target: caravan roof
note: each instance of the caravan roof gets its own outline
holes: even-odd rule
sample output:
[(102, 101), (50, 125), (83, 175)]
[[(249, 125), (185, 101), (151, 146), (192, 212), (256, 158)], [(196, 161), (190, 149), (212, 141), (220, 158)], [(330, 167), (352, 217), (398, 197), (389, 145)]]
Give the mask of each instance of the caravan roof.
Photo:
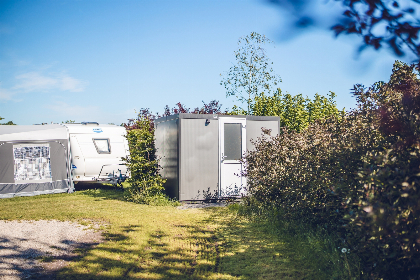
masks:
[(68, 139), (68, 136), (66, 128), (59, 124), (53, 124), (49, 125), (0, 125), (0, 143), (6, 141), (17, 141), (30, 140), (63, 139)]
[(121, 135), (125, 134), (126, 130), (124, 127), (119, 126), (110, 124), (105, 124), (90, 123), (86, 124), (62, 124), (67, 127), (69, 133), (83, 133), (83, 134), (95, 132), (96, 133), (111, 131), (113, 131), (113, 133), (115, 133), (115, 129), (120, 129), (122, 133)]

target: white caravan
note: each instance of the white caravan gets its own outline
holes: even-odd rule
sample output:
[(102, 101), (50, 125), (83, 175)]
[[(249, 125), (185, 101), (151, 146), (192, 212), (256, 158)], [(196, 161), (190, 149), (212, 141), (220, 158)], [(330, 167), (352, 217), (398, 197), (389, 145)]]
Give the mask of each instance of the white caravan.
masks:
[(122, 159), (129, 156), (129, 148), (127, 140), (125, 137), (126, 133), (126, 129), (120, 126), (99, 124), (95, 122), (83, 122), (80, 124), (64, 124), (67, 128), (69, 134), (71, 151), (71, 157), (72, 177), (74, 182), (88, 182), (107, 181), (114, 184), (118, 184), (124, 181), (128, 174), (128, 170)]

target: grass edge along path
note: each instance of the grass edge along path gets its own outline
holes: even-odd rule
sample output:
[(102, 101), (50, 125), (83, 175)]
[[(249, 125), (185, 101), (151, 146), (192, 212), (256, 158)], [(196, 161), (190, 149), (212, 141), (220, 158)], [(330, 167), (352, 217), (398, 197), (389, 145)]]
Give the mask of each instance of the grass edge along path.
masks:
[(0, 219), (9, 220), (64, 220), (77, 221), (85, 224), (89, 221), (98, 221), (109, 225), (103, 227), (105, 242), (93, 248), (79, 251), (81, 257), (59, 272), (56, 279), (322, 279), (315, 269), (305, 264), (287, 243), (279, 241), (277, 237), (265, 231), (258, 225), (249, 221), (243, 217), (236, 215), (236, 211), (225, 208), (213, 208), (181, 210), (170, 207), (140, 205), (123, 201), (121, 192), (110, 190), (97, 189), (77, 192), (73, 194), (63, 194), (16, 198), (1, 200), (0, 207)]

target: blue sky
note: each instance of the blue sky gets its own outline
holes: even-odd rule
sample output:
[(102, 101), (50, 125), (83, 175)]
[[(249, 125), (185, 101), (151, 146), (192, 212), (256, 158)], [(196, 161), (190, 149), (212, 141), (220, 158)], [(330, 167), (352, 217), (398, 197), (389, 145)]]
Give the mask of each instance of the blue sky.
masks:
[[(253, 31), (265, 35), (276, 43), (267, 47), (267, 53), (273, 64), (274, 71), (282, 78), (281, 89), (292, 94), (302, 93), (311, 97), (316, 93), (324, 95), (333, 90), (337, 95), (338, 108), (355, 108), (355, 100), (349, 92), (355, 83), (369, 85), (380, 80), (386, 81), (389, 77), (395, 57), (389, 50), (357, 52), (360, 37), (340, 37), (336, 40), (331, 32), (314, 28), (298, 34), (288, 27), (288, 14), (262, 0), (182, 0), (176, 1), (108, 0), (65, 1), (61, 0), (13, 1), (0, 0), (0, 116), (5, 118), (2, 122), (11, 121), (21, 125), (48, 122), (60, 122), (69, 120), (119, 124), (136, 115), (135, 111), (144, 108), (149, 108), (154, 112), (162, 112), (165, 105), (173, 107), (178, 101), (191, 108), (201, 106), (203, 101), (218, 100), (229, 109), (236, 102), (234, 98), (226, 98), (226, 90), (220, 85), (221, 77), (235, 62), (234, 52), (238, 47), (237, 40)], [(319, 13), (328, 19), (329, 7), (319, 6)]]

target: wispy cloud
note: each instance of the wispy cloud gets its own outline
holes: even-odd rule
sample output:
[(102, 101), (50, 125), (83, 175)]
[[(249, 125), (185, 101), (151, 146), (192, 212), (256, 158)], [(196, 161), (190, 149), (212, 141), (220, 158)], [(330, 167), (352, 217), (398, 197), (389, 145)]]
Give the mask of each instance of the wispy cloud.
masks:
[(35, 92), (39, 91), (46, 92), (57, 90), (75, 92), (83, 92), (86, 85), (86, 82), (76, 79), (66, 74), (52, 75), (45, 75), (41, 73), (37, 72), (30, 72), (16, 76), (18, 82), (14, 89), (19, 91), (28, 92)]
[(99, 107), (95, 106), (88, 106), (72, 105), (62, 101), (57, 101), (52, 104), (45, 106), (49, 109), (59, 114), (60, 115), (65, 116), (72, 119), (80, 119), (84, 120), (86, 118), (91, 118), (96, 116), (100, 114), (100, 110)]
[(8, 100), (12, 100), (12, 98), (14, 94), (15, 93), (7, 89), (1, 87), (1, 84), (0, 86), (0, 102), (1, 100), (5, 101)]
[(69, 76), (65, 76), (61, 78), (60, 82), (60, 86), (61, 90), (66, 91), (76, 92), (80, 92), (84, 90), (85, 83), (78, 80)]

